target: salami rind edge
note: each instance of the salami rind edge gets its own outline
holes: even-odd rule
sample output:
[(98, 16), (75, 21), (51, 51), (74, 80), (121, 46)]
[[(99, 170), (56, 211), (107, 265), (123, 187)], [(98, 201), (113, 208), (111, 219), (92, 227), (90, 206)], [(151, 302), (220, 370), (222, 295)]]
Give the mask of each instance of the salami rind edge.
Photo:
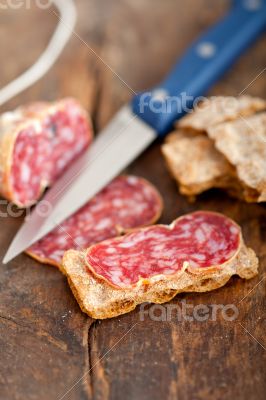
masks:
[[(137, 305), (145, 302), (162, 303), (169, 301), (177, 294), (183, 292), (201, 292), (213, 290), (224, 285), (232, 275), (237, 274), (242, 278), (249, 279), (257, 274), (258, 260), (253, 250), (246, 247), (243, 240), (240, 227), (228, 218), (217, 213), (201, 212), (196, 212), (177, 219), (169, 226), (159, 225), (136, 230), (120, 238), (111, 239), (90, 247), (86, 252), (69, 251), (65, 253), (61, 267), (61, 271), (66, 275), (71, 288), (82, 310), (92, 317), (101, 319), (113, 317), (133, 310)], [(150, 257), (150, 251), (144, 248), (141, 254), (137, 252), (138, 244), (138, 235), (147, 234), (146, 244), (157, 236), (159, 247), (164, 240), (157, 235), (167, 230), (170, 234), (178, 226), (186, 225), (187, 218), (195, 219), (200, 217), (207, 218), (213, 217), (225, 223), (223, 236), (217, 236), (211, 246), (217, 246), (210, 261), (204, 265), (203, 256), (198, 257), (198, 261), (192, 260), (188, 255), (182, 259), (182, 264), (177, 265), (174, 272), (169, 270), (167, 264), (167, 273), (158, 270), (159, 261), (163, 261), (161, 268), (165, 269), (165, 261), (173, 260), (173, 253), (168, 258), (166, 248), (157, 251), (162, 251), (161, 256), (155, 257)], [(140, 254), (139, 267), (143, 267), (149, 263), (153, 263), (154, 270), (148, 265), (148, 273), (125, 282), (114, 282), (110, 276), (106, 276), (106, 266), (102, 261), (97, 267), (96, 264), (100, 259), (94, 256), (103, 250), (103, 256), (108, 247), (113, 250), (109, 254), (118, 254), (118, 266), (122, 264), (126, 268), (124, 253), (128, 258), (129, 268), (128, 273), (133, 270), (133, 278), (136, 274), (134, 261), (135, 253)], [(192, 253), (200, 249), (195, 247), (196, 237), (203, 239), (205, 229), (207, 241), (208, 227), (204, 222), (198, 227), (203, 226), (203, 234), (194, 232), (194, 238), (190, 238)], [(227, 238), (227, 228), (232, 230), (232, 234), (229, 238), (226, 249), (218, 249), (220, 243), (224, 246), (222, 237)], [(130, 253), (128, 244), (134, 242), (134, 234), (137, 244), (134, 244)], [(117, 267), (113, 272), (116, 280), (119, 275)], [(182, 250), (181, 244), (176, 240), (176, 249)], [(122, 254), (117, 246), (125, 244)], [(198, 254), (204, 254), (204, 249), (206, 242)], [(209, 245), (212, 239), (208, 237)], [(208, 234), (213, 235), (213, 230)], [(105, 255), (102, 260), (106, 260)], [(124, 275), (124, 270), (120, 269)]]
[(159, 218), (161, 214), (163, 206), (163, 202), (159, 193), (155, 187), (145, 179), (134, 176), (120, 176), (107, 185), (107, 186), (77, 212), (62, 223), (50, 233), (29, 248), (26, 253), (40, 262), (56, 266), (60, 265), (64, 252), (70, 249), (85, 249), (94, 244), (109, 238), (119, 236), (129, 231), (133, 228), (147, 226), (156, 222)]
[(4, 113), (0, 118), (0, 194), (21, 208), (26, 208), (36, 203), (45, 189), (53, 183), (73, 160), (90, 145), (93, 135), (92, 125), (86, 112), (75, 99), (68, 98), (52, 103), (33, 103), (10, 112)]

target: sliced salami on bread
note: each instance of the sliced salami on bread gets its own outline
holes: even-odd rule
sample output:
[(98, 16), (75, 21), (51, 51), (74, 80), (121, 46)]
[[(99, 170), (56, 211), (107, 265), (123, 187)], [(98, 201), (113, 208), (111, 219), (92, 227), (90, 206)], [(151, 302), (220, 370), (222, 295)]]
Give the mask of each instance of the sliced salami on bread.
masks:
[(82, 310), (92, 317), (101, 319), (113, 317), (129, 312), (142, 302), (165, 303), (181, 292), (201, 292), (213, 290), (222, 286), (235, 274), (248, 280), (257, 274), (258, 260), (253, 250), (247, 248), (243, 240), (240, 227), (230, 219), (218, 213), (200, 211), (180, 217), (170, 225), (155, 225), (147, 228), (137, 229), (119, 238), (110, 239), (92, 246), (86, 251), (79, 252), (72, 249), (65, 253), (61, 267), (62, 272), (66, 275), (70, 286)]

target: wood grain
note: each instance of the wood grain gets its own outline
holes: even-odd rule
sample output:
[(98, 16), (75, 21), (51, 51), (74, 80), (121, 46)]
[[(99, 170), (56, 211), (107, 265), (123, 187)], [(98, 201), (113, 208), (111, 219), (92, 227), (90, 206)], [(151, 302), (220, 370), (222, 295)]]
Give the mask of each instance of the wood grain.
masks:
[[(261, 400), (265, 398), (265, 334), (266, 205), (250, 205), (239, 202), (218, 191), (210, 191), (204, 194), (192, 205), (178, 193), (174, 182), (169, 176), (160, 152), (158, 141), (128, 168), (128, 172), (146, 177), (158, 187), (165, 201), (165, 209), (161, 222), (167, 223), (185, 212), (200, 209), (220, 211), (233, 218), (242, 226), (246, 241), (258, 253), (260, 260), (259, 277), (247, 282), (234, 278), (223, 288), (210, 293), (179, 295), (170, 304), (180, 306), (183, 302), (194, 307), (201, 304), (210, 306), (234, 304), (240, 310), (236, 321), (226, 321), (218, 311), (216, 321), (210, 320), (204, 322), (180, 320), (174, 316), (169, 321), (154, 321), (147, 314), (142, 322), (140, 308), (123, 317), (104, 321), (93, 321), (80, 311), (62, 275), (53, 267), (40, 265), (25, 255), (19, 256), (7, 266), (0, 266), (0, 348), (1, 356), (0, 379), (0, 398), (6, 400), (90, 399), (111, 400), (130, 399), (137, 400), (178, 399), (185, 400), (226, 399)], [(75, 33), (84, 41), (74, 36), (57, 63), (44, 79), (6, 105), (3, 110), (10, 109), (24, 102), (41, 99), (50, 100), (67, 95), (76, 96), (92, 114), (95, 128), (98, 132), (121, 105), (131, 97), (133, 91), (148, 88), (162, 78), (174, 61), (200, 32), (218, 19), (229, 6), (229, 2), (221, 0), (176, 1), (168, 0), (78, 0), (79, 20)], [(33, 3), (30, 9), (0, 10), (1, 87), (29, 65), (42, 51), (56, 22), (56, 15), (37, 9)], [(211, 94), (238, 95), (266, 67), (265, 51), (266, 38), (262, 36), (212, 90)], [(1, 217), (0, 222), (1, 257), (22, 221), (22, 218)], [(252, 95), (265, 96), (265, 73), (244, 91)], [(1, 204), (1, 216), (6, 210), (6, 204)], [(163, 309), (157, 308), (157, 320)], [(112, 73), (112, 68), (122, 79)], [(94, 52), (104, 60), (97, 58)]]

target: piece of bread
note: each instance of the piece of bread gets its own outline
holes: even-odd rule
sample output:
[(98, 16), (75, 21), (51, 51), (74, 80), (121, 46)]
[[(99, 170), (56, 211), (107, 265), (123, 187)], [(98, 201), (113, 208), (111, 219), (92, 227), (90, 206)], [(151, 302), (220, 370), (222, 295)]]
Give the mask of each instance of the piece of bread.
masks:
[(196, 106), (193, 112), (189, 113), (180, 120), (177, 124), (178, 128), (191, 129), (199, 131), (205, 131), (209, 127), (214, 126), (227, 121), (232, 121), (237, 119), (241, 116), (243, 117), (255, 114), (266, 109), (266, 102), (262, 99), (245, 95), (236, 97), (230, 96), (215, 96), (207, 98)]
[(242, 196), (242, 187), (237, 178), (235, 169), (230, 164), (223, 155), (216, 150), (213, 142), (203, 133), (197, 133), (179, 129), (168, 136), (161, 149), (166, 161), (167, 166), (171, 174), (177, 181), (180, 193), (191, 198), (211, 188), (225, 188), (238, 196)]
[(236, 170), (239, 181), (256, 194), (256, 201), (261, 202), (266, 201), (266, 112), (262, 112), (248, 117), (238, 119), (234, 121), (224, 123), (207, 129), (207, 133), (210, 139), (212, 139), (216, 149), (225, 157)]
[[(238, 274), (241, 278), (249, 279), (257, 275), (258, 260), (253, 250), (246, 247), (239, 229), (233, 222), (228, 228), (234, 237), (238, 237), (235, 249), (228, 259), (221, 264), (207, 267), (195, 267), (191, 262), (183, 261), (182, 268), (171, 274), (158, 274), (152, 275), (147, 278), (140, 278), (136, 283), (129, 286), (116, 286), (103, 275), (99, 276), (88, 262), (88, 253), (95, 260), (98, 271), (104, 272), (93, 255), (96, 248), (102, 253), (103, 246), (114, 246), (124, 248), (128, 258), (128, 246), (120, 246), (129, 242), (136, 243), (133, 238), (134, 234), (141, 235), (146, 232), (156, 234), (153, 227), (138, 230), (121, 238), (111, 239), (82, 252), (71, 250), (65, 253), (60, 269), (66, 276), (73, 293), (83, 311), (93, 318), (103, 319), (117, 316), (133, 310), (138, 305), (145, 302), (162, 303), (169, 301), (179, 293), (184, 292), (200, 292), (209, 291), (225, 285), (232, 275)], [(168, 227), (158, 225), (154, 228), (168, 230), (169, 234), (179, 220), (184, 217), (181, 217)], [(189, 216), (185, 216), (181, 222), (187, 224)], [(207, 232), (203, 222), (202, 229)], [(192, 213), (198, 217), (200, 213)], [(213, 257), (217, 257), (217, 253), (213, 253)], [(195, 232), (195, 237), (198, 237), (198, 232)], [(198, 220), (196, 220), (196, 226), (198, 226)], [(115, 280), (117, 275), (114, 275)], [(158, 244), (160, 245), (160, 238)]]
[(117, 289), (98, 279), (93, 276), (86, 266), (84, 260), (84, 253), (73, 250), (66, 252), (60, 269), (66, 276), (71, 289), (82, 311), (86, 313), (93, 318), (98, 319), (104, 319), (114, 317), (131, 311), (135, 309), (137, 305), (146, 302), (160, 303), (168, 302), (179, 293), (186, 292), (203, 292), (213, 290), (225, 285), (231, 277), (236, 274), (245, 279), (253, 278), (257, 273), (258, 261), (253, 250), (249, 249), (243, 244), (237, 256), (221, 269), (214, 271), (206, 271), (206, 273), (201, 275), (192, 273), (184, 270), (180, 276), (164, 279), (144, 287), (137, 287), (133, 290), (122, 289)]
[(266, 144), (265, 112), (260, 112), (266, 108), (266, 101), (246, 96), (240, 96), (239, 98), (227, 97), (213, 97), (204, 101), (190, 114), (181, 119), (177, 124), (177, 131), (168, 137), (162, 147), (162, 152), (169, 170), (177, 182), (181, 193), (194, 200), (195, 196), (211, 188), (223, 188), (231, 195), (247, 202), (257, 202), (266, 201)]

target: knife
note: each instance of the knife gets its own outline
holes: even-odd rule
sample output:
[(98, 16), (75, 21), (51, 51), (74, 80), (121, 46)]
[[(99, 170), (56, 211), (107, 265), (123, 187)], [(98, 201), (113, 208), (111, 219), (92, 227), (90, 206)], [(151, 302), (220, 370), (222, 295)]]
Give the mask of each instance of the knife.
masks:
[[(186, 110), (192, 107), (195, 100), (206, 92), (209, 88), (230, 66), (237, 58), (257, 37), (265, 29), (266, 21), (266, 0), (235, 0), (231, 9), (228, 14), (193, 43), (166, 78), (158, 85), (150, 91), (143, 92), (135, 96), (130, 104), (123, 107), (97, 138), (88, 151), (79, 157), (47, 193), (26, 219), (10, 246), (3, 260), (4, 264), (8, 262), (56, 227), (63, 221), (81, 207), (116, 176), (128, 165), (158, 137), (163, 138), (171, 129), (174, 122), (184, 114)], [(50, 208), (48, 215), (39, 209), (43, 206)]]

